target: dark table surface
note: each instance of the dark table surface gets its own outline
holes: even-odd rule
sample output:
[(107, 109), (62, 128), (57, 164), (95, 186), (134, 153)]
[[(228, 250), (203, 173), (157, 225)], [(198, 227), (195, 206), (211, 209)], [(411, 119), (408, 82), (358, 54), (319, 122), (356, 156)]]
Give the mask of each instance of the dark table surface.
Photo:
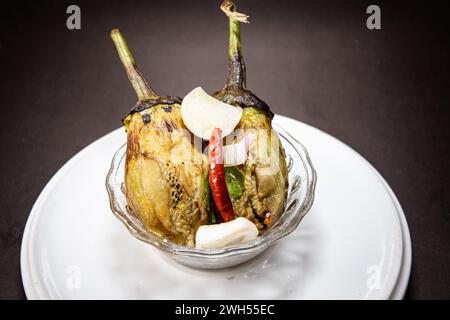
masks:
[[(366, 8), (372, 1), (283, 1), (241, 0), (238, 4), (240, 10), (251, 15), (251, 24), (242, 28), (244, 51), (248, 72), (248, 86), (271, 106), (274, 112), (300, 120), (326, 131), (354, 148), (376, 167), (392, 187), (404, 209), (410, 228), (413, 245), (413, 266), (406, 298), (450, 298), (450, 197), (447, 187), (449, 183), (449, 112), (448, 85), (449, 49), (446, 29), (448, 8), (444, 1), (414, 3), (410, 1), (375, 1), (381, 8), (382, 30), (371, 31), (366, 28)], [(120, 27), (128, 40), (142, 71), (159, 93), (183, 96), (198, 84), (210, 92), (222, 87), (226, 76), (227, 22), (218, 7), (220, 1), (77, 1), (82, 13), (81, 30), (71, 31), (66, 28), (66, 9), (70, 1), (36, 1), (19, 5), (3, 4), (0, 13), (0, 62), (1, 132), (0, 255), (0, 298), (25, 298), (21, 280), (19, 259), (22, 234), (31, 207), (45, 184), (62, 165), (83, 147), (120, 125), (120, 120), (136, 100), (109, 38), (109, 31), (114, 27)]]

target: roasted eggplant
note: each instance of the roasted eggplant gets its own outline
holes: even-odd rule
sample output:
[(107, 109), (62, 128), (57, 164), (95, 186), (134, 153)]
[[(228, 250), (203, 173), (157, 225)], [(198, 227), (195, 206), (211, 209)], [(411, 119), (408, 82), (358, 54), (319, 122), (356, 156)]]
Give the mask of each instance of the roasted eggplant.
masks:
[[(211, 179), (208, 152), (204, 152), (208, 142), (196, 143), (196, 137), (188, 131), (183, 120), (181, 109), (182, 99), (178, 97), (157, 95), (139, 71), (124, 39), (119, 30), (114, 29), (111, 35), (130, 81), (138, 96), (138, 101), (123, 121), (127, 135), (127, 142), (124, 191), (130, 209), (146, 227), (171, 241), (189, 246), (194, 246), (196, 230), (202, 225), (223, 222), (215, 204), (210, 183)], [(228, 78), (224, 89), (212, 94), (215, 98), (233, 107), (242, 109), (242, 115), (236, 128), (239, 133), (226, 141), (231, 144), (238, 143), (251, 133), (257, 138), (251, 142), (246, 160), (238, 165), (224, 168), (223, 173), (232, 206), (234, 217), (243, 217), (253, 222), (260, 232), (273, 225), (282, 212), (285, 203), (287, 186), (287, 171), (284, 151), (276, 134), (270, 125), (273, 115), (268, 105), (246, 88), (246, 72), (242, 54), (240, 36), (240, 22), (247, 22), (248, 17), (237, 12), (232, 1), (224, 1), (221, 7), (229, 18), (230, 29), (229, 48), (229, 67)]]
[(185, 128), (181, 117), (180, 108), (181, 98), (157, 95), (139, 71), (124, 39), (119, 30), (115, 29), (110, 33), (114, 42), (129, 79), (140, 99), (123, 121), (127, 134), (127, 143), (125, 173), (125, 195), (130, 208), (149, 229), (172, 241), (193, 246), (195, 237), (195, 232), (199, 226), (208, 222), (208, 214), (204, 202), (205, 188), (203, 180), (208, 171), (207, 162), (203, 155), (194, 148), (191, 137)]
[(248, 23), (248, 15), (237, 12), (234, 2), (225, 0), (221, 5), (221, 10), (229, 17), (229, 44), (228, 57), (229, 61), (227, 82), (223, 89), (212, 94), (216, 99), (243, 109), (243, 115), (236, 129), (246, 135), (249, 131), (257, 135), (256, 148), (250, 149), (249, 158), (240, 168), (244, 173), (245, 179), (245, 187), (242, 196), (233, 202), (233, 206), (238, 215), (246, 217), (256, 222), (263, 221), (264, 225), (259, 225), (260, 228), (269, 227), (275, 223), (279, 217), (285, 204), (288, 182), (287, 170), (284, 150), (276, 133), (272, 128), (271, 123), (273, 115), (268, 105), (246, 87), (246, 70), (243, 58), (240, 33), (240, 23)]

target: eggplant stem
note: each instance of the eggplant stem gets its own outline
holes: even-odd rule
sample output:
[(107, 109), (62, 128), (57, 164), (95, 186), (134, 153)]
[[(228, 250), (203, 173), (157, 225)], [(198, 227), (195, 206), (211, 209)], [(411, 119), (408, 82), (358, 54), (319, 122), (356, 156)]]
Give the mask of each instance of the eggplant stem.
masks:
[(245, 14), (237, 12), (235, 4), (229, 0), (222, 1), (220, 8), (229, 18), (229, 48), (228, 52), (229, 56), (229, 64), (228, 77), (226, 87), (231, 87), (246, 88), (246, 69), (242, 54), (240, 31), (240, 22), (249, 23), (249, 16)]
[(140, 101), (148, 99), (154, 99), (159, 97), (150, 86), (146, 80), (137, 67), (133, 57), (129, 49), (126, 41), (121, 33), (118, 28), (111, 31), (111, 37), (115, 45), (121, 61), (126, 71), (128, 77)]
[(249, 22), (249, 16), (245, 14), (237, 12), (234, 2), (229, 0), (224, 0), (219, 8), (229, 17), (229, 46), (228, 53), (229, 57), (228, 76), (227, 81), (223, 89), (214, 93), (213, 96), (217, 99), (226, 103), (244, 108), (245, 107), (255, 107), (265, 112), (269, 119), (273, 119), (273, 114), (267, 104), (246, 88), (246, 69), (242, 53), (240, 31), (240, 22), (247, 23)]

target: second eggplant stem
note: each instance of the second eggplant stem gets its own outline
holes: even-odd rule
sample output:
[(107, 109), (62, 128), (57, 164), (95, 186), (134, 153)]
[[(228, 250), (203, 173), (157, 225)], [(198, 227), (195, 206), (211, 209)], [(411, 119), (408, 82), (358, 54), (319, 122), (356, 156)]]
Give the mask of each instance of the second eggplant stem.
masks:
[(246, 71), (242, 53), (240, 31), (240, 22), (248, 23), (249, 16), (236, 11), (236, 6), (232, 1), (226, 0), (222, 2), (220, 9), (229, 17), (229, 48), (228, 52), (229, 56), (229, 70), (227, 84), (228, 87), (233, 87), (246, 88)]

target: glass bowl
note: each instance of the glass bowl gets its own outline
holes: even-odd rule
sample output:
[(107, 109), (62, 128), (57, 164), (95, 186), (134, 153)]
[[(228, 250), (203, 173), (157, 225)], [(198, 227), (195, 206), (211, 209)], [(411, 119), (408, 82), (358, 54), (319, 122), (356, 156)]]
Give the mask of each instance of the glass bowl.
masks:
[(126, 153), (126, 144), (120, 147), (113, 157), (111, 166), (106, 179), (106, 185), (112, 211), (127, 228), (130, 233), (136, 238), (155, 247), (160, 251), (179, 263), (195, 268), (208, 269), (215, 269), (229, 267), (242, 263), (258, 255), (276, 242), (294, 231), (313, 204), (316, 180), (316, 174), (307, 151), (305, 147), (280, 126), (272, 124), (279, 136), (286, 153), (289, 185), (284, 211), (274, 226), (264, 232), (253, 241), (219, 249), (200, 249), (176, 244), (151, 231), (129, 210), (123, 190), (125, 157)]

